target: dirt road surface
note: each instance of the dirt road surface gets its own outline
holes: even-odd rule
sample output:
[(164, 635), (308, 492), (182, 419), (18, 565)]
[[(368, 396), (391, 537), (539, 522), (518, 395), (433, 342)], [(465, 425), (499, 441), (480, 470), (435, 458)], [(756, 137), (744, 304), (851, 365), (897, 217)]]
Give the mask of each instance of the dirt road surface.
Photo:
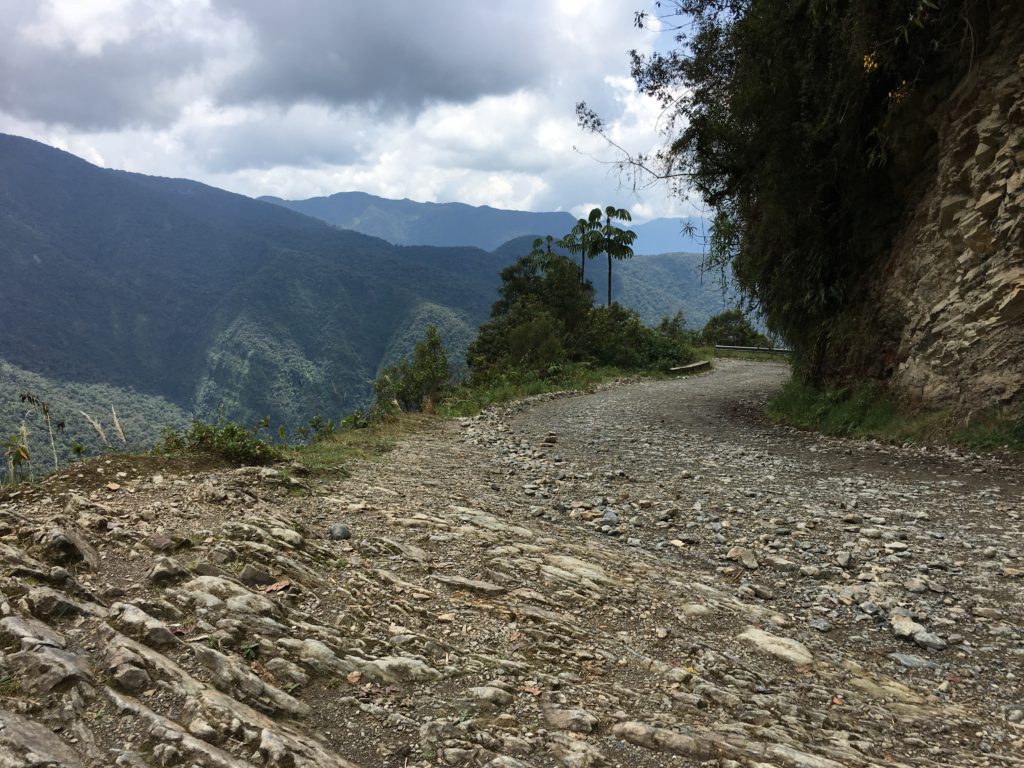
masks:
[(348, 476), (291, 480), (279, 469), (161, 473), (147, 465), (91, 464), (65, 479), (0, 499), (0, 766), (436, 766), (692, 766), (805, 768), (1024, 765), (1024, 548), (1020, 467), (991, 458), (827, 438), (772, 426), (760, 416), (765, 399), (787, 376), (783, 366), (723, 360), (713, 373), (692, 378), (619, 384), (588, 395), (540, 398), (474, 418), (445, 422), (402, 443), (382, 461), (351, 466)]

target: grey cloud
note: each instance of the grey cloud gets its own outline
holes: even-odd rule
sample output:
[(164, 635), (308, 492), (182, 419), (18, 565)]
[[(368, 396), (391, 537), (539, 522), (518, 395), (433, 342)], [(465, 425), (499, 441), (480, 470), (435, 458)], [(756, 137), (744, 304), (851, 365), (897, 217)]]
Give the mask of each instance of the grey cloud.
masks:
[(244, 169), (264, 170), (277, 166), (307, 168), (328, 165), (345, 165), (359, 160), (362, 140), (359, 135), (365, 128), (359, 123), (342, 115), (307, 109), (304, 114), (254, 112), (246, 122), (232, 125), (192, 126), (182, 131), (181, 138), (190, 155), (211, 173), (228, 173)]
[(313, 101), (331, 104), (373, 104), (385, 111), (414, 112), (435, 101), (469, 102), (483, 95), (506, 93), (538, 83), (547, 75), (554, 51), (551, 29), (545, 29), (543, 4), (535, 2), (498, 3), (443, 0), (432, 2), (393, 0), (382, 3), (306, 0), (300, 3), (282, 3), (277, 0), (216, 0), (217, 9), (247, 23), (257, 45), (257, 61), (228, 84), (221, 96), (231, 102), (269, 101), (280, 104)]
[[(108, 42), (101, 51), (85, 55), (68, 45), (47, 46), (20, 34), (24, 26), (43, 17), (43, 4), (0, 0), (0, 111), (22, 119), (95, 131), (135, 126), (167, 127), (177, 120), (188, 103), (204, 99), (220, 105), (273, 105), (282, 109), (309, 102), (335, 107), (357, 106), (376, 115), (416, 114), (434, 102), (469, 103), (485, 95), (505, 94), (521, 89), (552, 89), (562, 77), (595, 84), (603, 74), (593, 67), (593, 56), (608, 56), (608, 49), (567, 50), (550, 0), (483, 1), (451, 0), (389, 0), (379, 3), (326, 0), (211, 0), (210, 6), (196, 4), (175, 23), (161, 26), (146, 23), (156, 7), (143, 0), (128, 6), (122, 14), (132, 22), (133, 36), (121, 42)], [(625, 28), (626, 14), (603, 9), (577, 22), (591, 34), (604, 35), (610, 27)], [(181, 88), (184, 79), (194, 74), (194, 80)]]
[(0, 5), (6, 30), (0, 33), (0, 110), (21, 119), (97, 130), (136, 125), (159, 125), (175, 119), (179, 109), (171, 90), (176, 79), (191, 72), (206, 53), (199, 44), (154, 31), (126, 42), (108, 44), (100, 55), (86, 55), (67, 47), (50, 47), (37, 44), (19, 34), (20, 24), (27, 23), (34, 4), (4, 3)]

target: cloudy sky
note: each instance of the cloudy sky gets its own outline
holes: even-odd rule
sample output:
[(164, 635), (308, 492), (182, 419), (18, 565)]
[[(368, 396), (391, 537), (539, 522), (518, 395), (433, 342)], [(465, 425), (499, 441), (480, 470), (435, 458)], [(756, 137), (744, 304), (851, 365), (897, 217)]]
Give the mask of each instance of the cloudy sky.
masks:
[(627, 51), (666, 44), (653, 32), (634, 29), (632, 14), (650, 4), (641, 0), (81, 0), (0, 0), (0, 132), (27, 136), (67, 150), (99, 165), (158, 175), (188, 177), (248, 195), (268, 194), (294, 199), (350, 190), (423, 201), (455, 201), (527, 210), (583, 210), (610, 203), (630, 208), (637, 219), (691, 213), (691, 209), (657, 187), (635, 193), (599, 160), (614, 157), (599, 138), (582, 133), (576, 126), (574, 103), (584, 99), (609, 120), (615, 140), (636, 151), (647, 151), (657, 144), (657, 103), (637, 95), (629, 78)]

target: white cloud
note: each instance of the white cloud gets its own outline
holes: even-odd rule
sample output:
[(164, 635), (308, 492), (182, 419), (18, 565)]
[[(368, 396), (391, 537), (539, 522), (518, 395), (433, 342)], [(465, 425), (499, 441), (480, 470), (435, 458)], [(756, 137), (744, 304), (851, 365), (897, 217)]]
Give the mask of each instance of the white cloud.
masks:
[(292, 199), (355, 189), (390, 197), (462, 202), (523, 209), (587, 211), (594, 204), (630, 207), (637, 217), (690, 214), (692, 206), (668, 198), (661, 187), (634, 194), (602, 160), (614, 157), (599, 137), (582, 133), (576, 124), (574, 103), (584, 99), (608, 118), (611, 137), (631, 150), (646, 151), (657, 145), (658, 104), (636, 93), (628, 76), (627, 49), (651, 50), (655, 35), (632, 28), (635, 0), (578, 1), (466, 4), (449, 0), (431, 4), (400, 0), (385, 5), (353, 7), (327, 0), (282, 4), (272, 0), (106, 0), (87, 3), (49, 0), (29, 10), (18, 0), (0, 0), (0, 12), (14, 21), (0, 36), (0, 63), (15, 65), (24, 82), (0, 84), (0, 129), (58, 145), (93, 162), (139, 172), (192, 178), (249, 195), (271, 194)]

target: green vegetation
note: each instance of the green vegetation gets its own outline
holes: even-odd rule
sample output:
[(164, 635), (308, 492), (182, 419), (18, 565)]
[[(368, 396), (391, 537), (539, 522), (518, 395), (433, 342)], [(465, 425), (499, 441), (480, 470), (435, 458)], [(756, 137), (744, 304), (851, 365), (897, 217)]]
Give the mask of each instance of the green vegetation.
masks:
[(720, 345), (770, 347), (771, 344), (767, 336), (757, 331), (739, 309), (731, 309), (717, 314), (711, 317), (699, 334), (698, 343), (709, 346)]
[[(38, 466), (49, 438), (44, 418), (19, 404), (17, 394), (30, 391), (49, 404), (55, 420), (65, 420), (66, 433), (54, 435), (60, 464), (72, 458), (71, 445), (82, 445), (87, 456), (109, 448), (81, 413), (89, 414), (120, 449), (110, 407), (116, 410), (131, 450), (153, 445), (164, 425), (183, 430), (194, 418), (251, 424), (268, 414), (273, 425), (302, 425), (318, 414), (333, 419), (372, 402), (372, 383), (387, 366), (410, 353), (428, 325), (437, 325), (451, 360), (462, 360), (478, 326), (487, 320), (501, 270), (530, 248), (489, 252), (463, 247), (393, 246), (382, 240), (339, 229), (286, 209), (185, 180), (150, 177), (98, 168), (68, 154), (25, 139), (0, 134), (0, 177), (7, 183), (0, 204), (0, 326), (18, 330), (7, 335), (0, 362), (0, 436), (12, 435), (26, 419), (33, 462)], [(694, 319), (719, 308), (714, 290), (703, 288), (691, 257), (645, 257), (624, 262), (615, 270), (619, 302), (641, 301), (647, 323), (683, 305)], [(476, 209), (481, 233), (503, 238), (522, 227), (505, 228), (509, 212)], [(429, 227), (436, 234), (459, 229), (469, 206), (445, 206)], [(566, 230), (574, 219), (565, 214), (527, 216), (547, 231)]]
[[(439, 329), (431, 324), (410, 355), (385, 367), (374, 383), (375, 400), (368, 414), (358, 409), (343, 421), (341, 430), (298, 449), (294, 456), (313, 468), (335, 467), (351, 457), (369, 458), (389, 450), (397, 435), (429, 425), (429, 414), (434, 411), (447, 415), (471, 415), (489, 405), (544, 392), (582, 389), (616, 377), (661, 371), (692, 360), (691, 332), (686, 329), (681, 312), (653, 329), (643, 324), (637, 314), (616, 304), (594, 308), (594, 286), (582, 279), (582, 267), (554, 250), (554, 237), (535, 239), (531, 252), (502, 271), (498, 302), (493, 305), (490, 320), (484, 324), (467, 351), (468, 377), (459, 384), (453, 380)], [(610, 210), (619, 218), (628, 218), (628, 212)], [(615, 246), (604, 245), (600, 254)]]
[[(187, 414), (179, 407), (161, 398), (102, 384), (88, 384), (55, 381), (19, 368), (0, 360), (0, 439), (17, 434), (33, 463), (35, 473), (49, 464), (52, 470), (54, 452), (59, 466), (88, 455), (96, 455), (111, 449), (111, 439), (119, 449), (147, 450), (159, 440), (162, 427), (184, 428), (189, 422)], [(37, 404), (21, 399), (22, 394), (30, 396)], [(27, 477), (28, 465), (27, 459), (22, 467)]]
[[(682, 311), (690, 325), (700, 327), (712, 316), (727, 307), (736, 305), (738, 297), (728, 286), (723, 286), (718, 277), (702, 272), (702, 256), (698, 254), (666, 254), (654, 256), (638, 256), (616, 265), (613, 298), (622, 305), (636, 311), (646, 325), (655, 325), (663, 318)], [(604, 275), (598, 274), (593, 284), (598, 295), (602, 293)]]
[[(636, 238), (636, 232), (624, 230), (614, 225), (614, 221), (631, 222), (631, 214), (626, 210), (607, 206), (603, 211), (599, 208), (592, 209), (586, 219), (580, 218), (570, 231), (556, 243), (571, 254), (580, 254), (580, 284), (585, 283), (585, 266), (587, 260), (606, 254), (608, 266), (607, 279), (607, 299), (606, 306), (610, 307), (612, 303), (612, 259), (621, 260), (632, 258), (633, 254), (631, 246)], [(552, 238), (548, 236), (546, 254), (552, 256)], [(539, 241), (535, 245), (534, 256), (542, 255), (543, 251), (538, 251)]]
[(416, 344), (410, 359), (404, 358), (386, 367), (374, 383), (375, 407), (385, 413), (389, 411), (432, 411), (434, 405), (450, 386), (451, 378), (446, 351), (436, 326), (430, 325), (427, 329), (424, 339)]
[(793, 377), (769, 403), (768, 414), (773, 420), (793, 426), (843, 436), (880, 439), (885, 441), (922, 443), (947, 442), (977, 450), (1006, 449), (1024, 452), (1024, 412), (1000, 411), (995, 410), (974, 417), (967, 423), (947, 412), (916, 410), (899, 401), (882, 385), (875, 383), (832, 389), (818, 389)]
[[(471, 416), (490, 406), (544, 393), (578, 391), (587, 391), (599, 384), (632, 376), (637, 376), (639, 372), (613, 367), (594, 367), (581, 363), (561, 367), (558, 371), (542, 377), (536, 373), (504, 371), (474, 385), (464, 385), (454, 388), (443, 401), (438, 412), (446, 416)], [(657, 372), (645, 372), (645, 375), (658, 375)]]
[(224, 419), (220, 419), (213, 423), (193, 422), (190, 428), (184, 431), (168, 428), (164, 429), (162, 450), (167, 453), (196, 455), (240, 466), (269, 464), (284, 457), (282, 451), (268, 440), (260, 437), (260, 432), (268, 427), (268, 420), (264, 420), (258, 427), (250, 429)]
[(438, 416), (421, 413), (400, 413), (363, 422), (358, 426), (348, 426), (328, 436), (313, 441), (306, 445), (294, 447), (286, 452), (287, 456), (296, 460), (314, 471), (343, 471), (346, 463), (355, 460), (374, 460), (390, 452), (402, 438), (429, 428), (437, 422)]
[[(795, 348), (798, 373), (807, 380), (884, 372), (885, 344), (894, 334), (851, 319), (863, 304), (903, 212), (913, 199), (916, 176), (934, 168), (932, 110), (951, 90), (985, 40), (987, 14), (999, 12), (973, 0), (894, 0), (882, 3), (775, 0), (677, 0), (662, 4), (677, 32), (677, 49), (645, 56), (633, 52), (633, 75), (641, 91), (659, 99), (665, 108), (665, 147), (653, 156), (626, 157), (625, 170), (663, 178), (679, 196), (696, 192), (715, 212), (708, 257), (713, 264), (731, 264), (740, 288), (762, 309), (769, 327)], [(598, 114), (582, 103), (577, 112), (583, 126), (602, 134), (606, 127)], [(643, 26), (648, 14), (640, 12), (636, 21)]]
[[(583, 268), (552, 250), (550, 240), (535, 242), (533, 251), (502, 271), (499, 298), (467, 354), (470, 386), (488, 388), (495, 382), (514, 382), (558, 377), (567, 367), (583, 365), (595, 368), (610, 367), (634, 371), (666, 369), (692, 360), (692, 352), (682, 328), (663, 326), (660, 331), (645, 326), (636, 313), (617, 304), (594, 308), (592, 284), (583, 280)], [(613, 244), (614, 235), (588, 234), (583, 221), (568, 235), (559, 242), (584, 257), (590, 253), (614, 253), (621, 246)], [(609, 209), (618, 218), (628, 217), (628, 212)], [(590, 217), (600, 225), (600, 208)]]

